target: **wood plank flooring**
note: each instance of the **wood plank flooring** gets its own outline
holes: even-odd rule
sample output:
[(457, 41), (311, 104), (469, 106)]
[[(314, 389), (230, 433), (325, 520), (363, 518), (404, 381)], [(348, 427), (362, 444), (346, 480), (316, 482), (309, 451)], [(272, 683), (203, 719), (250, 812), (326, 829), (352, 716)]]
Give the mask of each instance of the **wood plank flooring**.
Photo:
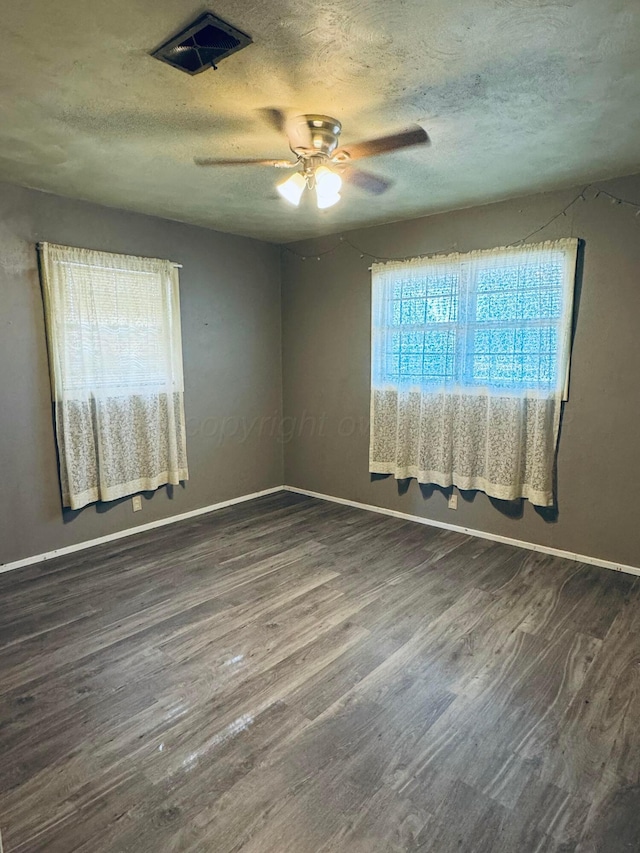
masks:
[(615, 853), (640, 850), (640, 579), (287, 493), (280, 494), (0, 576), (0, 821), (5, 853), (399, 853)]

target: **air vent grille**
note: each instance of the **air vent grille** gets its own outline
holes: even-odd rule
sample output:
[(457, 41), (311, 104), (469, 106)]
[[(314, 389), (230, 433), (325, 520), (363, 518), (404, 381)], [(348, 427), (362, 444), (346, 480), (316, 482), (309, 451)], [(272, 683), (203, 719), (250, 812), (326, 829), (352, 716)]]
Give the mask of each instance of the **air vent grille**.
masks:
[(191, 75), (197, 74), (211, 67), (215, 68), (218, 62), (235, 52), (252, 43), (252, 38), (209, 12), (205, 13), (192, 24), (152, 53), (153, 56)]

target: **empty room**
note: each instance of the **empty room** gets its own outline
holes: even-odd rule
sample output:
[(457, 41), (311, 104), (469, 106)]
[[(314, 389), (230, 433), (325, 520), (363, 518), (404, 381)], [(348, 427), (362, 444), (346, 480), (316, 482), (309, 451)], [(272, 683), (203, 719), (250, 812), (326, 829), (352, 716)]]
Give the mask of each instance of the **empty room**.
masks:
[(640, 333), (640, 4), (635, 0), (352, 0), (187, 3), (176, 0), (26, 0), (2, 3), (0, 70), (0, 510), (0, 853), (640, 853), (640, 837)]

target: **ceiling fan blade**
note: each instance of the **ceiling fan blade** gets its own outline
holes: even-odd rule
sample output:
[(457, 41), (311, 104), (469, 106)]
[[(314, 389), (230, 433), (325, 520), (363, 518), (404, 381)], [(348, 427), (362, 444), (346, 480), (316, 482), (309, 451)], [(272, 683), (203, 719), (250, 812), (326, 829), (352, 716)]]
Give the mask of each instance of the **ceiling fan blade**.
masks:
[(253, 124), (249, 118), (227, 114), (212, 114), (210, 110), (191, 108), (156, 111), (141, 106), (135, 109), (121, 108), (104, 112), (94, 112), (84, 108), (73, 110), (62, 107), (55, 115), (58, 120), (69, 126), (82, 132), (100, 135), (134, 136), (146, 139), (153, 135), (163, 136), (175, 132), (176, 127), (180, 127), (181, 133), (191, 135), (220, 135), (237, 136), (250, 130)]
[(305, 121), (298, 116), (288, 111), (273, 107), (260, 108), (258, 111), (269, 126), (273, 129), (287, 137), (291, 149), (302, 148), (312, 148), (311, 134), (308, 126)]
[(349, 145), (345, 145), (338, 148), (333, 155), (333, 160), (354, 160), (369, 157), (415, 145), (429, 143), (429, 136), (423, 128), (417, 125), (414, 127), (393, 135), (388, 136)]
[(226, 166), (249, 165), (253, 165), (270, 166), (278, 168), (294, 168), (299, 164), (295, 161), (268, 159), (225, 159), (203, 158), (194, 158), (195, 164), (199, 166)]
[(372, 194), (380, 195), (387, 191), (392, 185), (391, 181), (377, 176), (369, 172), (353, 167), (347, 167), (341, 173), (345, 181), (356, 186), (361, 189)]
[(263, 120), (273, 129), (282, 134), (286, 134), (286, 114), (279, 108), (268, 107), (258, 109), (258, 113), (262, 116)]

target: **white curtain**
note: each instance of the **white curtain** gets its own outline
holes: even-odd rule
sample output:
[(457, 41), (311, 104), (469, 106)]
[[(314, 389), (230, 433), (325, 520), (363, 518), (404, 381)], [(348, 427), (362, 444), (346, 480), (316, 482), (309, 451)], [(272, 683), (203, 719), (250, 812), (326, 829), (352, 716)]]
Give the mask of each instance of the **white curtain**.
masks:
[(568, 239), (532, 245), (377, 264), (372, 268), (372, 370), (370, 471), (450, 487), (481, 490), (496, 498), (507, 500), (525, 498), (542, 507), (554, 504), (554, 465), (562, 402), (567, 396), (577, 239)]
[(186, 452), (178, 272), (169, 261), (112, 254), (43, 243), (41, 247), (41, 277), (43, 287), (63, 505), (77, 509), (97, 500), (106, 501), (188, 479)]

